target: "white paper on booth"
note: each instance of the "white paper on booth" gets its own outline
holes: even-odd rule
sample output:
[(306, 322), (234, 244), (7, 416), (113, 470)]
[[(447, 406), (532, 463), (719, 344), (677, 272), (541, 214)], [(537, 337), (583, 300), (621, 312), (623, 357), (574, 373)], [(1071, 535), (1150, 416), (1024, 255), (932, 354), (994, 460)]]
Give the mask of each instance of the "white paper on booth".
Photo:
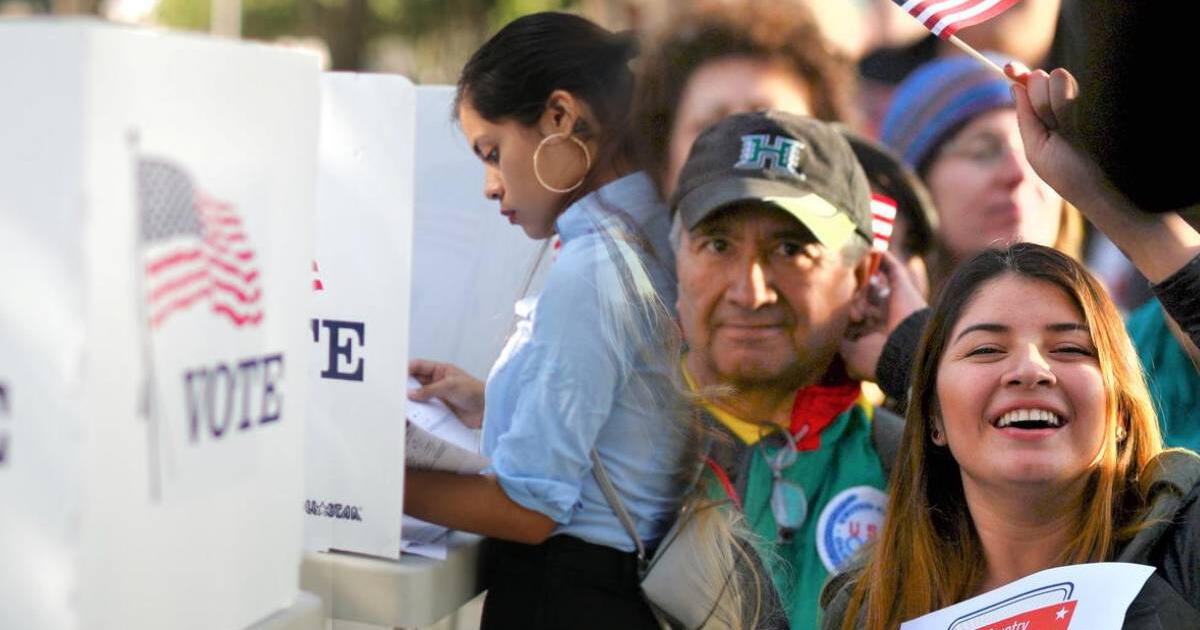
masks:
[(448, 555), (448, 547), (449, 531), (447, 530), (442, 536), (433, 542), (429, 543), (405, 539), (402, 544), (402, 553), (411, 555), (415, 555), (436, 560), (445, 560)]
[(448, 528), (406, 516), (403, 520), (402, 526), (403, 536), (402, 549), (403, 553), (421, 556), (437, 560), (444, 560), (447, 556), (450, 531)]
[(1036, 573), (984, 594), (902, 624), (902, 630), (1121, 630), (1126, 611), (1153, 571), (1154, 567), (1128, 563), (1093, 563), (1053, 568)]
[(404, 479), (405, 411), (408, 349), (415, 119), (413, 84), (396, 75), (327, 73), (323, 78), (320, 171), (318, 182), (317, 253), (312, 266), (314, 297), (309, 330), (316, 364), (309, 378), (312, 390), (307, 449), (306, 493), (304, 509), (305, 547), (310, 550), (337, 549), (392, 558), (399, 557)]

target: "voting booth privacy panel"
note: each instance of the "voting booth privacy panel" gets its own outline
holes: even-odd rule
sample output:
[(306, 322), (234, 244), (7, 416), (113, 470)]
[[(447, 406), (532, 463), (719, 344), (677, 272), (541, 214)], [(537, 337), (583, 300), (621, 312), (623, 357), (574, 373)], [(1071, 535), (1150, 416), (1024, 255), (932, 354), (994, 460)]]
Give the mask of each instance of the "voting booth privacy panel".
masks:
[(513, 321), (513, 304), (526, 285), (537, 286), (539, 253), (545, 246), (528, 238), (499, 214), (497, 204), (482, 195), (483, 171), (451, 116), (453, 87), (415, 86), (399, 76), (328, 73), (323, 79), (315, 258), (312, 265), (314, 300), (310, 323), (314, 354), (306, 452), (305, 548), (314, 551), (340, 550), (391, 558), (401, 555), (407, 367), (408, 357), (452, 362), (483, 378), (498, 354)]
[(410, 262), (412, 237), (415, 95), (412, 83), (398, 76), (328, 73), (322, 79), (322, 109), (316, 227), (316, 252), (313, 267), (313, 316), (310, 323), (315, 365), (310, 377), (311, 388), (304, 511), (306, 549), (320, 551), (335, 549), (395, 558), (400, 554), (404, 461)]
[(483, 165), (470, 149), (463, 134), (451, 117), (455, 90), (449, 86), (421, 86), (417, 88), (417, 142), (419, 159), (415, 160), (416, 183), (410, 356), (454, 363), (480, 379), (485, 379), (514, 325), (514, 302), (537, 290), (554, 255), (549, 241), (534, 241), (500, 215), (498, 202), (485, 198)]
[(304, 411), (312, 346), (307, 329), (317, 141), (320, 72), (314, 56), (257, 46), (71, 21), (0, 23), (0, 147), (0, 265), (6, 276), (0, 298), (0, 580), (0, 628), (239, 629), (291, 604), (296, 599), (302, 532)]

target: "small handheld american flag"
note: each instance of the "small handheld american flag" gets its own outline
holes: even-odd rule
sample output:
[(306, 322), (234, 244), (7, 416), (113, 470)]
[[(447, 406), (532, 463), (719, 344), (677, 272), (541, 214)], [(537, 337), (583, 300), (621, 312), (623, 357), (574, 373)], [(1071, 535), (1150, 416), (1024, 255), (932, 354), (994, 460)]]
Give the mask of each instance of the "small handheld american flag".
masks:
[(985, 22), (1017, 4), (1021, 0), (892, 0), (900, 7), (919, 21), (936, 36), (953, 44), (965, 52), (1007, 78), (1002, 69), (955, 35), (959, 29)]
[(944, 39), (952, 37), (959, 29), (981, 23), (998, 15), (1019, 2), (1019, 0), (893, 0), (934, 34)]
[(873, 229), (874, 233), (873, 248), (877, 251), (887, 251), (889, 247), (891, 238), (894, 230), (894, 225), (898, 206), (896, 202), (889, 197), (873, 193), (871, 197), (871, 207), (873, 219)]

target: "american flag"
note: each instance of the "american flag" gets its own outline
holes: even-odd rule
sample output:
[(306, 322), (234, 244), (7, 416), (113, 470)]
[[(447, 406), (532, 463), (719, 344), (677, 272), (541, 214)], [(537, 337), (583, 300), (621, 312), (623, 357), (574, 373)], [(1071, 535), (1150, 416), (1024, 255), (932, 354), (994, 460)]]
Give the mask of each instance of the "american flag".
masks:
[(239, 327), (259, 325), (264, 315), (260, 307), (262, 295), (254, 252), (249, 243), (242, 221), (231, 204), (215, 200), (194, 187), (188, 175), (180, 168), (163, 160), (143, 159), (138, 164), (138, 187), (140, 200), (142, 245), (146, 261), (146, 302), (150, 326), (155, 329), (175, 313), (199, 306)]
[(314, 275), (313, 284), (313, 291), (323, 291), (324, 287), (322, 282), (317, 274), (319, 273), (319, 268), (317, 263), (314, 259), (312, 262), (312, 270)]
[(874, 233), (873, 248), (878, 251), (887, 251), (894, 229), (894, 225), (897, 212), (897, 203), (889, 197), (879, 194), (871, 194), (871, 207), (873, 218), (873, 229)]
[(1020, 0), (893, 0), (899, 6), (913, 16), (934, 34), (943, 39), (948, 39), (954, 35), (957, 30), (983, 22), (996, 16), (1016, 4)]

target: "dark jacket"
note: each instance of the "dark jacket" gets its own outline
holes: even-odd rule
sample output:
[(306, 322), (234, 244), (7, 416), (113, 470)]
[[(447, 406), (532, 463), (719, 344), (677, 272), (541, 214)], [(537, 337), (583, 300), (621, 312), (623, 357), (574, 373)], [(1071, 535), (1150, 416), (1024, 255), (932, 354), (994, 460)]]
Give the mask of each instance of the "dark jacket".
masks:
[(1146, 526), (1116, 554), (1114, 561), (1150, 565), (1157, 569), (1130, 606), (1123, 626), (1124, 630), (1162, 630), (1200, 628), (1200, 499), (1200, 458), (1188, 451), (1169, 451), (1159, 456), (1154, 485), (1151, 490), (1152, 506), (1145, 520)]
[[(1127, 611), (1122, 630), (1176, 630), (1200, 628), (1200, 457), (1190, 451), (1175, 450), (1162, 453), (1152, 464), (1151, 507), (1144, 518), (1143, 526), (1133, 538), (1118, 549), (1113, 561), (1150, 565), (1156, 568)], [(858, 567), (831, 579), (822, 593), (821, 604), (825, 611), (823, 627), (827, 630), (839, 630), (845, 616), (850, 596), (862, 567), (861, 561)]]

